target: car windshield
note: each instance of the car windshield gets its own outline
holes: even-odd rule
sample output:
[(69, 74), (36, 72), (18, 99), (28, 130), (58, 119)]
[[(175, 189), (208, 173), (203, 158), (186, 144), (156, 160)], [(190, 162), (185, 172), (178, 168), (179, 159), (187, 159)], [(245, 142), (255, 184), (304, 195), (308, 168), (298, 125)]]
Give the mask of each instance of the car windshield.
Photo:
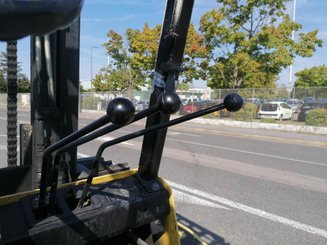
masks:
[(288, 100), (286, 103), (290, 105), (294, 105), (299, 104), (299, 101), (292, 100)]
[(262, 111), (276, 111), (278, 107), (277, 104), (263, 104), (261, 108)]

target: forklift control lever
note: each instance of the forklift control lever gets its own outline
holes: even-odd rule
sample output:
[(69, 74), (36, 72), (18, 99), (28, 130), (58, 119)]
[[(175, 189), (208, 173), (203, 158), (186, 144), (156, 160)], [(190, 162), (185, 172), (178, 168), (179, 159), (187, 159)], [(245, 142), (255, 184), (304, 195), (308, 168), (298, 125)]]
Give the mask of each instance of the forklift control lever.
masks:
[(243, 105), (243, 100), (240, 95), (236, 94), (228, 94), (225, 98), (223, 103), (192, 113), (172, 120), (163, 122), (160, 124), (155, 125), (144, 129), (109, 141), (104, 143), (99, 147), (92, 165), (92, 168), (86, 182), (80, 199), (78, 203), (78, 207), (82, 207), (85, 201), (90, 187), (92, 183), (93, 179), (96, 174), (100, 160), (105, 149), (109, 147), (137, 137), (152, 133), (186, 121), (220, 110), (225, 109), (232, 112), (235, 112), (241, 109)]
[[(47, 148), (44, 153), (42, 165), (42, 170), (40, 185), (40, 190), (39, 207), (46, 207), (46, 194), (47, 180), (48, 166), (51, 161), (51, 153), (56, 150), (89, 133), (103, 126), (109, 122), (113, 123), (121, 126), (130, 123), (134, 118), (135, 108), (131, 101), (125, 98), (116, 98), (108, 104), (106, 114), (90, 124), (79, 130), (75, 132)], [(57, 178), (59, 169), (53, 172), (53, 178)], [(54, 169), (59, 168), (59, 164), (57, 165), (54, 164)]]
[[(117, 98), (112, 101), (109, 104), (107, 108), (107, 114), (101, 118), (80, 130), (80, 134), (77, 134), (78, 131), (70, 135), (46, 149), (47, 157), (42, 158), (44, 166), (50, 164), (50, 154), (55, 150), (57, 150), (54, 161), (52, 176), (50, 196), (50, 207), (54, 205), (57, 186), (60, 161), (62, 153), (76, 146), (83, 144), (103, 135), (111, 132), (123, 126), (122, 124), (118, 125), (122, 121), (128, 122), (126, 124), (142, 119), (149, 115), (160, 111), (166, 114), (172, 114), (178, 112), (181, 102), (179, 96), (173, 92), (165, 92), (160, 95), (155, 105), (147, 109), (136, 114), (133, 118), (129, 118), (133, 114), (134, 116), (134, 107), (130, 101), (123, 98)], [(40, 191), (40, 199), (43, 198), (45, 203), (46, 186), (46, 182), (41, 182)], [(107, 126), (92, 133), (91, 130), (94, 130), (101, 126), (103, 126), (102, 121), (108, 120), (108, 119), (117, 124), (113, 124)], [(40, 200), (39, 207), (44, 206)], [(98, 120), (102, 123), (97, 123)], [(71, 140), (66, 140), (64, 139), (73, 139)], [(86, 131), (83, 129), (89, 129)], [(125, 115), (125, 113), (130, 115)]]

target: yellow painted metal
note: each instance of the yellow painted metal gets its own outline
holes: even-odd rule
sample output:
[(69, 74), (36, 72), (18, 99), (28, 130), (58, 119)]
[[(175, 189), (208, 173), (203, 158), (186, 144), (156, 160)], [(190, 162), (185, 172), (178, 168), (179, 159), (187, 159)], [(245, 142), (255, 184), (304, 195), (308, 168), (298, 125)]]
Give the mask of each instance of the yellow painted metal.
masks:
[(189, 228), (183, 224), (178, 222), (178, 226), (181, 233), (182, 231), (180, 230), (183, 230), (188, 233), (196, 239), (199, 243), (199, 244), (203, 245), (207, 245), (207, 243), (193, 231)]
[(159, 178), (165, 189), (168, 190), (169, 194), (169, 198), (170, 212), (166, 218), (165, 221), (165, 231), (163, 235), (155, 242), (155, 245), (179, 245), (180, 243), (180, 238), (178, 229), (177, 224), (176, 212), (173, 195), (171, 188), (169, 186), (163, 179)]
[[(134, 170), (130, 170), (113, 174), (111, 174), (95, 177), (92, 182), (92, 184), (100, 184), (102, 183), (120, 179), (128, 177), (136, 173), (138, 169), (132, 169)], [(28, 196), (37, 194), (39, 193), (39, 189), (35, 189), (35, 190), (24, 192), (8, 195), (0, 197), (0, 206), (5, 205), (12, 203), (18, 202), (19, 200)], [(59, 184), (58, 189), (68, 188), (66, 187), (81, 185), (83, 184), (87, 181), (85, 180), (86, 179), (82, 180), (65, 184), (60, 185)]]
[[(172, 191), (168, 184), (162, 179), (158, 178), (163, 185), (165, 189), (169, 192), (169, 198), (170, 212), (165, 220), (165, 231), (161, 237), (153, 244), (158, 245), (180, 245), (180, 237), (179, 233), (178, 226), (183, 230), (187, 232), (198, 240), (200, 244), (207, 244), (192, 231), (188, 228), (177, 222), (175, 205)], [(132, 170), (130, 170), (118, 173), (95, 177), (92, 183), (95, 184), (99, 184), (116, 180), (129, 177), (137, 172), (137, 168)], [(39, 189), (35, 189), (35, 190), (13, 194), (0, 197), (0, 206), (9, 204), (17, 202), (21, 199), (31, 195), (35, 195), (39, 193)], [(81, 180), (75, 182), (59, 185), (57, 189), (61, 189), (65, 188), (84, 184), (87, 180)]]

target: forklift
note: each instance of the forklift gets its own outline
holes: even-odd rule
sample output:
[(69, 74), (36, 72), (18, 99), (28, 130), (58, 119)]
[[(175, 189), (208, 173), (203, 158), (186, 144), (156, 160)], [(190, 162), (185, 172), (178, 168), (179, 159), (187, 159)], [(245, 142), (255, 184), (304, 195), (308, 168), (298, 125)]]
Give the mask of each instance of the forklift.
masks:
[[(151, 94), (149, 108), (136, 113), (133, 103), (125, 98), (116, 98), (107, 104), (106, 114), (78, 130), (79, 96), (79, 65), (80, 15), (83, 5), (83, 0), (0, 0), (0, 40), (7, 42), (7, 119), (8, 167), (0, 169), (0, 244), (174, 244), (206, 244), (203, 240), (190, 230), (177, 222), (172, 189), (164, 180), (158, 176), (161, 159), (168, 127), (220, 110), (236, 111), (242, 108), (243, 100), (238, 94), (231, 94), (225, 97), (224, 102), (178, 118), (170, 119), (170, 115), (178, 112), (181, 102), (180, 98), (175, 92), (175, 85), (179, 75), (183, 70), (182, 61), (194, 0), (167, 0), (166, 8), (154, 73), (153, 90)], [(19, 141), (20, 159), (17, 165), (17, 40), (31, 35), (31, 123), (19, 125)], [(140, 136), (144, 136), (137, 169), (130, 169), (127, 165), (115, 164), (101, 156), (106, 148)], [(77, 147), (120, 128), (145, 118), (147, 123), (143, 129), (103, 143), (92, 157), (77, 159)], [(181, 231), (194, 237), (187, 240), (181, 235)]]

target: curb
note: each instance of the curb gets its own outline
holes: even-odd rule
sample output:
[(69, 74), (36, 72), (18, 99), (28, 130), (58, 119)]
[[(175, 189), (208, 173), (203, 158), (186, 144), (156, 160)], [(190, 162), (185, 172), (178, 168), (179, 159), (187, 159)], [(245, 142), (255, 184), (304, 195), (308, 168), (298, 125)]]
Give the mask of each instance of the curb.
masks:
[(209, 119), (197, 118), (190, 121), (196, 123), (213, 125), (228, 126), (244, 128), (259, 129), (264, 129), (275, 130), (291, 132), (304, 133), (318, 134), (327, 135), (327, 127), (304, 126), (289, 125), (281, 124), (263, 123), (253, 122), (249, 122), (233, 121), (218, 119), (220, 120), (214, 119)]

